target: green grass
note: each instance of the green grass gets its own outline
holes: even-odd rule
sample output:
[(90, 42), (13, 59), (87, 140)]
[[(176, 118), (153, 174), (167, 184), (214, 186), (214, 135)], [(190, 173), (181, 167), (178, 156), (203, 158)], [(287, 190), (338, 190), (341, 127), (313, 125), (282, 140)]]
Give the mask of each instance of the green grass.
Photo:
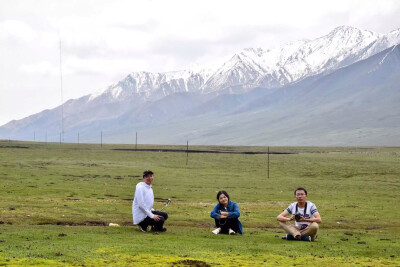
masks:
[[(267, 179), (267, 155), (235, 154), (206, 154), (190, 153), (187, 164), (187, 153), (129, 151), (118, 151), (113, 148), (135, 148), (121, 145), (49, 144), (2, 141), (0, 147), (0, 265), (40, 265), (63, 266), (77, 265), (94, 266), (104, 265), (125, 266), (204, 266), (208, 265), (235, 266), (281, 266), (306, 265), (312, 262), (321, 266), (394, 266), (399, 266), (400, 236), (399, 222), (400, 148), (364, 147), (271, 147), (270, 152), (289, 152), (294, 154), (270, 155), (270, 177)], [(317, 242), (291, 242), (280, 239), (283, 234), (276, 221), (276, 216), (293, 201), (293, 189), (303, 185), (309, 192), (309, 200), (316, 203), (323, 220)], [(170, 217), (166, 223), (168, 231), (160, 234), (142, 233), (132, 226), (131, 205), (135, 186), (141, 179), (141, 173), (145, 168), (155, 171), (154, 191), (156, 198), (155, 208), (162, 207), (164, 200), (171, 197), (172, 203), (167, 209)], [(216, 191), (226, 189), (233, 200), (239, 203), (244, 231), (244, 236), (212, 235), (213, 221), (208, 215), (216, 202)], [(188, 148), (199, 150), (254, 151), (266, 152), (266, 147), (235, 147), (200, 146)], [(138, 148), (153, 148), (186, 149), (185, 146), (140, 146)], [(123, 227), (92, 226), (117, 222)]]

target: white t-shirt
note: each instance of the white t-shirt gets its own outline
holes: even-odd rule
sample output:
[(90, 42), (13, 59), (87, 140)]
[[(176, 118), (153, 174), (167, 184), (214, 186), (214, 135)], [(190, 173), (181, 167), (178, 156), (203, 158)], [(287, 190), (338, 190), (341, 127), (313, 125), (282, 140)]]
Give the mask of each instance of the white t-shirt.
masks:
[[(306, 201), (306, 211), (304, 214), (304, 208), (297, 207), (297, 213), (296, 212), (296, 208), (297, 202), (294, 202), (289, 205), (286, 209), (286, 210), (289, 214), (299, 214), (305, 218), (314, 218), (314, 214), (319, 213), (315, 204), (309, 201)], [(301, 229), (304, 227), (305, 227), (312, 223), (310, 222), (299, 222), (295, 221), (295, 225)]]
[(147, 185), (145, 182), (141, 182), (136, 185), (136, 188), (134, 198), (132, 205), (133, 223), (134, 224), (138, 224), (142, 221), (148, 216), (148, 217), (153, 218), (154, 214), (151, 212), (153, 207), (154, 201), (154, 196), (153, 191), (151, 185)]

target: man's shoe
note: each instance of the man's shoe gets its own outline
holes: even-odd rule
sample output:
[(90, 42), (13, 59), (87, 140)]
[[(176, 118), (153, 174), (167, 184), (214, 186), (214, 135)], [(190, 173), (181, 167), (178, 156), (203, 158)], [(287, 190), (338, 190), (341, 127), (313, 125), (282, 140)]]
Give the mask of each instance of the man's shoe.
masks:
[(168, 230), (165, 228), (157, 229), (153, 227), (152, 226), (152, 231), (159, 232), (165, 232)]
[(138, 226), (141, 231), (143, 232), (147, 232), (147, 228), (142, 227), (140, 224)]
[(304, 241), (309, 241), (310, 242), (311, 241), (311, 237), (309, 236), (301, 236), (301, 239), (299, 240)]
[(229, 235), (234, 235), (237, 233), (231, 229), (229, 229)]
[(288, 240), (296, 240), (296, 239), (293, 235), (289, 234), (287, 234), (285, 239)]
[(220, 228), (217, 228), (211, 232), (214, 234), (219, 234), (220, 232)]

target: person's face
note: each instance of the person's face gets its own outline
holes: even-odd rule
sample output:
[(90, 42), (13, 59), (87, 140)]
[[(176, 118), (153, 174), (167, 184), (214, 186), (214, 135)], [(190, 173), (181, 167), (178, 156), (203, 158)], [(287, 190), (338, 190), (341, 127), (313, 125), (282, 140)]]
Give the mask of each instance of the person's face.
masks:
[(151, 185), (152, 181), (153, 183), (154, 178), (153, 174), (147, 174), (147, 175), (143, 177), (143, 180), (146, 184)]
[(297, 190), (295, 196), (296, 200), (301, 203), (306, 201), (307, 197), (307, 196), (304, 190)]
[(222, 194), (219, 196), (219, 202), (220, 204), (225, 206), (229, 204), (228, 203), (229, 200), (226, 195)]

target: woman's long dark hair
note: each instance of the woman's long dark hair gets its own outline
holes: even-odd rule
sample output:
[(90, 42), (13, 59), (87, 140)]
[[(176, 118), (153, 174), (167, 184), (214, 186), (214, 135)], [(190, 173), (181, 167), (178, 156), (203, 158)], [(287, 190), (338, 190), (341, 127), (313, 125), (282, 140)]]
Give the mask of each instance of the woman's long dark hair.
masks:
[(217, 199), (219, 203), (219, 198), (221, 194), (225, 195), (228, 199), (228, 202), (230, 198), (228, 194), (225, 190), (220, 190), (222, 191), (218, 191), (217, 195)]

